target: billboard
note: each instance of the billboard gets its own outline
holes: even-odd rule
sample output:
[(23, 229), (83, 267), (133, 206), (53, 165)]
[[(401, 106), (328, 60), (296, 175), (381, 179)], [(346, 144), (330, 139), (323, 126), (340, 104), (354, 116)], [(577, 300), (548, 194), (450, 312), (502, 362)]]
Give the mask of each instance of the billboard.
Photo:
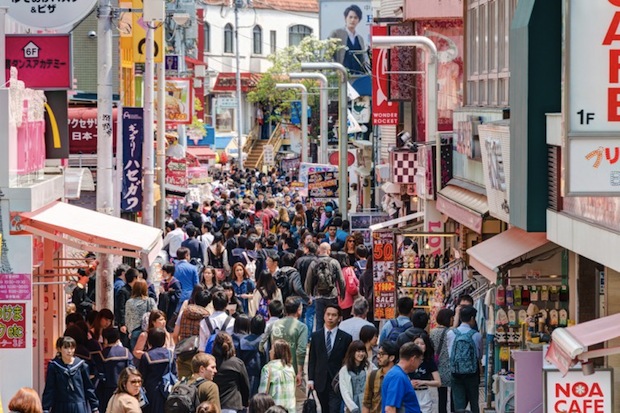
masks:
[(320, 15), (319, 19), (320, 31), (320, 39), (339, 38), (343, 47), (334, 54), (334, 61), (342, 64), (353, 74), (365, 74), (369, 72), (370, 66), (367, 52), (370, 44), (370, 31), (373, 17), (371, 1), (334, 0), (320, 1)]

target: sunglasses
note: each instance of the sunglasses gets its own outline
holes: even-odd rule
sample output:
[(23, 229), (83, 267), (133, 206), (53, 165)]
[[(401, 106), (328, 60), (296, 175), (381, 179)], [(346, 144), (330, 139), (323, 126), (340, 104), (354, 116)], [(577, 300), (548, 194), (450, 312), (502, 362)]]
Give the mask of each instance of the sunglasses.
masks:
[(142, 384), (142, 379), (132, 379), (134, 380), (130, 380), (129, 383), (136, 385), (138, 385)]

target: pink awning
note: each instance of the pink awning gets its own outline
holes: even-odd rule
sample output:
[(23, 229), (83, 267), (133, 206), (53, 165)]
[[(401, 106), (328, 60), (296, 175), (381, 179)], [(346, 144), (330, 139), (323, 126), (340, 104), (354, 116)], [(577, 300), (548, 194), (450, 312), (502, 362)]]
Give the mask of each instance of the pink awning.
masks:
[(549, 242), (546, 237), (546, 233), (542, 232), (527, 232), (517, 227), (513, 227), (491, 238), (468, 249), (467, 253), (469, 256), (469, 265), (476, 269), (479, 273), (492, 282), (496, 282), (497, 274), (501, 266), (546, 244)]
[(588, 359), (588, 347), (597, 344), (613, 339), (620, 336), (620, 330), (617, 325), (620, 325), (620, 314), (615, 314), (578, 324), (567, 328), (559, 328), (555, 329), (552, 335), (552, 342), (545, 357), (547, 361), (553, 364), (565, 375), (572, 365), (576, 364), (581, 359)]
[(87, 251), (140, 258), (145, 266), (150, 266), (162, 248), (162, 233), (160, 229), (137, 223), (62, 202), (54, 202), (36, 211), (16, 213), (11, 213), (12, 234), (29, 234), (36, 235), (83, 250)]

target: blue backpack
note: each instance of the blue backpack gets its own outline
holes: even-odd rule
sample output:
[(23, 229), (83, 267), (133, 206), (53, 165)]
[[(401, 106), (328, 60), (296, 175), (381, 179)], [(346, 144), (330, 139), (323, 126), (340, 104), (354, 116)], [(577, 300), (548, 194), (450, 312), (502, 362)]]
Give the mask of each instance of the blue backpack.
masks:
[(409, 321), (405, 323), (405, 324), (401, 326), (396, 319), (390, 319), (390, 323), (392, 327), (388, 335), (385, 339), (386, 342), (391, 342), (396, 344), (399, 336), (409, 328), (414, 325)]
[(219, 331), (225, 331), (229, 323), (233, 318), (229, 315), (225, 320), (224, 324), (223, 324), (221, 329), (217, 328), (214, 328), (209, 317), (206, 318), (206, 323), (209, 330), (210, 334), (205, 347), (205, 352), (212, 355), (213, 348), (213, 344), (216, 336)]
[(478, 360), (475, 342), (474, 342), (473, 337), (476, 331), (472, 329), (466, 333), (463, 333), (457, 329), (452, 329), (455, 335), (455, 339), (452, 347), (450, 359), (451, 371), (452, 373), (461, 375), (478, 373)]

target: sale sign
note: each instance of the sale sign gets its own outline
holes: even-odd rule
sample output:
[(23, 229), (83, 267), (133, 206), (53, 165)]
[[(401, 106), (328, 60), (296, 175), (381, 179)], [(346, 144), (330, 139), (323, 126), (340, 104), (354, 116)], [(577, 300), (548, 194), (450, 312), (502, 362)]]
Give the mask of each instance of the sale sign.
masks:
[(26, 338), (25, 334), (26, 330), (25, 315), (25, 304), (21, 303), (2, 303), (0, 306), (0, 349), (5, 349), (26, 348)]
[(594, 374), (586, 376), (581, 370), (570, 370), (563, 378), (561, 371), (545, 371), (545, 383), (544, 404), (546, 413), (566, 412), (571, 413), (605, 413), (613, 411), (613, 388), (614, 384), (612, 370), (608, 369), (596, 370)]
[(396, 310), (396, 288), (394, 282), (380, 282), (374, 284), (374, 313), (375, 319), (385, 319), (387, 320), (396, 318), (395, 308)]
[(390, 319), (395, 318), (396, 296), (395, 273), (394, 238), (393, 232), (389, 231), (376, 231), (372, 233), (373, 272), (374, 286), (374, 297), (375, 319)]
[[(373, 125), (396, 125), (398, 122), (398, 115), (399, 109), (398, 102), (392, 102), (388, 100), (388, 49), (381, 48), (372, 50), (373, 57), (372, 62), (372, 121)], [(371, 30), (373, 36), (387, 36), (387, 26), (372, 26)]]

